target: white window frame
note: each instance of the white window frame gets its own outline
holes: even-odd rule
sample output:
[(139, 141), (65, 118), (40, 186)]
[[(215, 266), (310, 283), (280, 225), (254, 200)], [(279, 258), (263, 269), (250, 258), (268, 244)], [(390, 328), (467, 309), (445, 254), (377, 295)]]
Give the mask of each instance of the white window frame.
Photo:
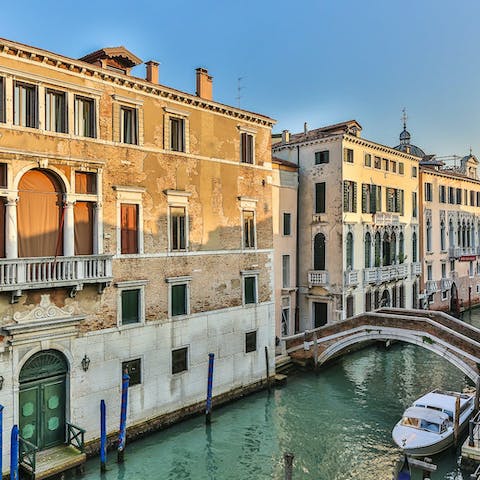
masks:
[[(243, 307), (251, 307), (255, 306), (259, 304), (259, 287), (258, 283), (259, 275), (259, 270), (241, 270), (242, 288), (242, 303)], [(246, 303), (245, 292), (245, 278), (250, 277), (255, 278), (255, 302), (251, 303)]]
[[(168, 252), (176, 254), (187, 252), (189, 251), (189, 233), (190, 229), (189, 212), (188, 206), (191, 193), (189, 192), (177, 190), (165, 190), (164, 192), (167, 197), (167, 228), (168, 232), (167, 239), (167, 244)], [(177, 250), (172, 250), (171, 227), (171, 207), (180, 207), (185, 208), (185, 249)]]
[[(257, 249), (257, 216), (256, 212), (257, 204), (258, 200), (252, 198), (246, 197), (238, 197), (240, 213), (241, 229), (241, 249), (244, 251), (251, 251)], [(254, 247), (246, 247), (245, 244), (244, 238), (245, 233), (244, 228), (244, 212), (246, 211), (253, 212), (254, 232)]]
[[(143, 113), (143, 100), (140, 100), (115, 94), (112, 97), (115, 106), (114, 111), (114, 116), (118, 117), (114, 119), (114, 140), (120, 143), (121, 145), (131, 147), (139, 146), (143, 145), (143, 121), (142, 117)], [(123, 120), (122, 107), (136, 111), (136, 143), (126, 143), (124, 140), (123, 131)], [(118, 121), (118, 132), (115, 127), (117, 124)]]
[[(129, 186), (112, 186), (117, 193), (116, 208), (117, 225), (116, 232), (116, 255), (124, 257), (132, 256), (142, 254), (144, 253), (144, 239), (143, 216), (143, 206), (142, 197), (145, 190), (144, 188)], [(138, 205), (138, 253), (134, 254), (121, 254), (121, 204), (134, 204)]]
[[(190, 153), (190, 125), (189, 118), (190, 112), (168, 107), (164, 107), (164, 149), (170, 152), (174, 152), (176, 154), (186, 153)], [(183, 120), (184, 130), (184, 151), (172, 150), (171, 145), (171, 125), (170, 120), (173, 118), (177, 118)]]
[[(123, 329), (134, 328), (145, 324), (145, 286), (148, 282), (148, 280), (134, 280), (128, 281), (115, 282), (115, 287), (117, 287), (117, 328)], [(140, 290), (139, 301), (139, 311), (140, 317), (139, 322), (122, 325), (122, 292), (127, 290)]]
[[(183, 319), (190, 314), (191, 303), (190, 299), (191, 295), (191, 290), (190, 286), (192, 278), (191, 276), (180, 276), (178, 277), (169, 277), (165, 280), (168, 285), (168, 316), (169, 320)], [(186, 286), (186, 313), (179, 315), (172, 315), (172, 286), (179, 285), (183, 285), (184, 283)]]
[[(238, 125), (237, 127), (239, 131), (239, 161), (241, 165), (257, 165), (256, 158), (256, 142), (257, 130), (251, 128), (243, 125)], [(242, 161), (243, 152), (242, 151), (242, 134), (246, 134), (252, 136), (252, 163)]]
[[(94, 139), (98, 138), (98, 107), (99, 102), (98, 98), (80, 93), (72, 92), (73, 113), (73, 133), (74, 135), (83, 139)], [(93, 136), (86, 136), (80, 133), (80, 127), (78, 113), (78, 105), (77, 100), (81, 100), (91, 100), (93, 103)]]

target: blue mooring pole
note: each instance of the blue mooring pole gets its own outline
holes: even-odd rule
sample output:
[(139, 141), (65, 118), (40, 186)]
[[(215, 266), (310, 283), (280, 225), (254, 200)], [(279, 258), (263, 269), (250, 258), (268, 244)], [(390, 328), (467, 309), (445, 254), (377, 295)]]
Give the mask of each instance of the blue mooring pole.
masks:
[(120, 424), (120, 428), (118, 441), (117, 454), (117, 463), (124, 463), (124, 454), (126, 439), (126, 425), (127, 407), (128, 399), (129, 375), (125, 372), (122, 377), (122, 386), (121, 405)]
[(4, 409), (3, 405), (0, 405), (0, 478), (4, 478), (2, 477), (3, 465), (3, 409)]
[(18, 445), (19, 440), (18, 436), (19, 434), (17, 424), (12, 427), (11, 435), (10, 470), (10, 480), (18, 480), (18, 454), (19, 450)]
[(100, 428), (101, 426), (101, 439), (100, 452), (101, 468), (101, 472), (106, 472), (106, 457), (107, 453), (106, 444), (106, 410), (105, 401), (102, 399), (100, 403), (100, 415), (101, 423)]
[(214, 360), (214, 353), (209, 353), (208, 379), (207, 384), (207, 388), (206, 411), (206, 424), (211, 424), (212, 397), (213, 380)]

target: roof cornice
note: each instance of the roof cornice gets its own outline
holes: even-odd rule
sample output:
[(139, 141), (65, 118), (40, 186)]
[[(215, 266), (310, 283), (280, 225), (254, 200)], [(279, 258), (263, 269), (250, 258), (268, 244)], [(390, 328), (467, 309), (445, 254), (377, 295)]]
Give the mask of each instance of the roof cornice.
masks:
[(275, 119), (259, 114), (243, 110), (216, 102), (207, 100), (178, 90), (149, 82), (143, 79), (107, 70), (85, 62), (60, 55), (45, 50), (0, 38), (0, 56), (15, 56), (24, 61), (47, 65), (69, 74), (84, 76), (118, 85), (135, 90), (141, 93), (148, 94), (185, 104), (193, 107), (202, 108), (213, 112), (256, 124), (271, 127), (276, 123)]

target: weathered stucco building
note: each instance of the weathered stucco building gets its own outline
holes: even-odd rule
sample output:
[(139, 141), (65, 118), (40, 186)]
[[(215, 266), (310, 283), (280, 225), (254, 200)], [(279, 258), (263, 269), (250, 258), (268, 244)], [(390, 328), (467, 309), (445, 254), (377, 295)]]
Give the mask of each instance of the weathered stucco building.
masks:
[(66, 421), (86, 429), (86, 441), (99, 437), (99, 401), (105, 399), (108, 411), (108, 432), (118, 428), (122, 369), (128, 368), (130, 375), (128, 426), (154, 427), (158, 418), (187, 407), (200, 409), (205, 395), (208, 353), (215, 353), (214, 395), (235, 395), (236, 389), (253, 388), (265, 377), (264, 345), (269, 347), (272, 361), (274, 342), (271, 128), (272, 119), (212, 101), (212, 79), (204, 69), (197, 69), (196, 94), (189, 94), (158, 84), (158, 63), (147, 62), (147, 79), (133, 77), (130, 69), (142, 61), (123, 47), (103, 49), (77, 60), (6, 40), (0, 40), (0, 256), (0, 371), (3, 378), (0, 401), (4, 408), (6, 430), (18, 422), (21, 436), (43, 449), (64, 440)]
[(418, 293), (421, 265), (418, 253), (419, 236), (418, 217), (418, 156), (404, 152), (361, 138), (361, 127), (355, 120), (313, 130), (292, 135), (285, 131), (281, 141), (273, 144), (274, 156), (294, 163), (299, 166), (298, 235), (298, 279), (300, 318), (299, 330), (316, 327), (385, 305), (411, 308)]

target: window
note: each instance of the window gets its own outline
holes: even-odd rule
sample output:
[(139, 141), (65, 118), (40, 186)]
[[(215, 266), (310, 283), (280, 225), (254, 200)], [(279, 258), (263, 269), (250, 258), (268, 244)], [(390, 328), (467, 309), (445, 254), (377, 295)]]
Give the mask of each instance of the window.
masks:
[(185, 152), (185, 120), (182, 118), (170, 117), (170, 149), (174, 151)]
[(257, 350), (257, 334), (256, 330), (251, 332), (247, 332), (245, 335), (245, 352), (248, 353), (253, 352)]
[(473, 207), (475, 206), (475, 192), (472, 190), (470, 190), (470, 206)]
[(254, 136), (248, 133), (242, 132), (241, 135), (241, 146), (240, 144), (241, 162), (243, 163), (254, 164)]
[(6, 121), (5, 102), (5, 81), (4, 77), (0, 77), (0, 122), (4, 123)]
[(248, 211), (244, 210), (243, 213), (243, 248), (255, 248), (255, 216), (253, 211)]
[(353, 236), (352, 232), (348, 232), (346, 238), (346, 268), (349, 269), (353, 269), (353, 264), (354, 260), (353, 255), (353, 246), (354, 248), (353, 241)]
[(356, 182), (350, 181), (344, 181), (344, 212), (356, 212), (357, 194), (357, 186)]
[(387, 187), (386, 191), (387, 203), (387, 212), (392, 212), (399, 213), (403, 215), (404, 210), (403, 206), (404, 200), (404, 191), (400, 189), (390, 188), (392, 187)]
[(398, 167), (398, 173), (402, 175), (404, 174), (404, 164), (403, 162), (399, 162)]
[(325, 164), (329, 163), (329, 150), (325, 150), (323, 151), (315, 152), (315, 164)]
[(284, 212), (283, 215), (283, 235), (286, 236), (290, 236), (291, 234), (291, 214), (289, 213)]
[(354, 153), (352, 149), (344, 148), (344, 161), (350, 163), (354, 163)]
[(445, 225), (443, 221), (442, 221), (440, 225), (440, 247), (441, 251), (445, 251), (446, 249), (446, 236)]
[(362, 184), (362, 213), (375, 213), (381, 209), (381, 200), (380, 196), (381, 194), (381, 190), (379, 186), (367, 184)]
[(15, 82), (14, 95), (14, 124), (25, 127), (36, 128), (38, 127), (38, 116), (37, 86), (26, 84), (19, 82)]
[(186, 248), (186, 207), (170, 207), (170, 247), (172, 251), (185, 250)]
[(172, 374), (180, 373), (188, 370), (188, 348), (186, 347), (176, 349), (172, 350)]
[(432, 226), (430, 221), (428, 220), (427, 219), (426, 228), (426, 248), (427, 252), (431, 252), (432, 250)]
[(458, 188), (456, 190), (456, 204), (461, 205), (462, 203), (462, 189)]
[(121, 121), (121, 142), (128, 144), (138, 144), (138, 134), (137, 113), (137, 109), (129, 107), (122, 106), (120, 109)]
[(432, 201), (432, 184), (430, 183), (425, 183), (425, 201)]
[(67, 133), (67, 109), (66, 94), (63, 92), (47, 89), (46, 92), (45, 111), (46, 123), (46, 130), (62, 133)]
[(121, 204), (121, 254), (134, 254), (139, 253), (138, 230), (138, 214), (139, 206), (136, 204)]
[(480, 207), (480, 192), (476, 192), (476, 206), (479, 207)]
[(381, 169), (381, 158), (376, 156), (374, 158), (374, 168), (379, 169)]
[(371, 260), (372, 246), (372, 242), (371, 235), (368, 231), (365, 235), (364, 250), (364, 262), (365, 268), (371, 268), (372, 264)]
[(327, 324), (328, 318), (328, 304), (324, 302), (313, 302), (312, 304), (313, 324), (313, 328), (317, 328)]
[(7, 164), (5, 163), (0, 163), (0, 187), (6, 188), (7, 186)]
[(325, 181), (320, 183), (316, 183), (315, 186), (315, 213), (325, 213), (326, 204), (325, 200), (326, 194), (326, 185)]
[(439, 199), (440, 203), (446, 203), (446, 188), (444, 185), (440, 185), (439, 188)]
[(96, 134), (95, 121), (95, 101), (92, 99), (79, 96), (75, 96), (75, 122), (74, 131), (75, 135), (86, 137), (95, 138)]
[(397, 169), (397, 162), (392, 160), (390, 162), (390, 171), (394, 173), (396, 173)]
[(371, 167), (371, 154), (365, 154), (364, 157), (364, 165), (368, 167)]
[(140, 306), (140, 299), (141, 289), (132, 289), (128, 290), (121, 290), (121, 324), (124, 325), (135, 323), (139, 323), (141, 321)]
[(450, 204), (455, 204), (455, 191), (453, 187), (448, 187), (449, 203)]
[(176, 284), (171, 284), (171, 315), (173, 316), (184, 315), (188, 314), (187, 289), (187, 283), (180, 283)]
[(427, 280), (432, 280), (433, 278), (433, 268), (431, 264), (430, 264), (428, 265), (427, 266)]
[(413, 262), (417, 262), (417, 236), (416, 232), (413, 232), (412, 235), (412, 260)]
[(243, 280), (244, 300), (244, 304), (257, 304), (257, 275), (244, 275)]
[(123, 362), (122, 363), (122, 374), (126, 373), (130, 376), (129, 383), (129, 388), (136, 385), (141, 384), (141, 359), (135, 359)]
[(290, 284), (290, 255), (282, 255), (282, 287), (285, 288), (289, 288)]
[(417, 176), (417, 168), (416, 166), (412, 166), (412, 177), (416, 178)]
[(446, 263), (442, 263), (441, 265), (442, 279), (448, 278), (447, 277), (447, 268)]
[(416, 218), (417, 216), (417, 194), (416, 192), (412, 192), (412, 217)]
[(389, 160), (384, 158), (382, 160), (383, 168), (385, 171), (389, 171)]
[(325, 271), (325, 235), (322, 233), (317, 233), (314, 238), (314, 271)]
[(96, 173), (90, 172), (75, 172), (75, 193), (80, 194), (96, 194), (97, 188), (96, 189), (97, 183), (97, 177)]
[(368, 291), (365, 295), (365, 311), (368, 312), (372, 310), (372, 295), (371, 291)]

